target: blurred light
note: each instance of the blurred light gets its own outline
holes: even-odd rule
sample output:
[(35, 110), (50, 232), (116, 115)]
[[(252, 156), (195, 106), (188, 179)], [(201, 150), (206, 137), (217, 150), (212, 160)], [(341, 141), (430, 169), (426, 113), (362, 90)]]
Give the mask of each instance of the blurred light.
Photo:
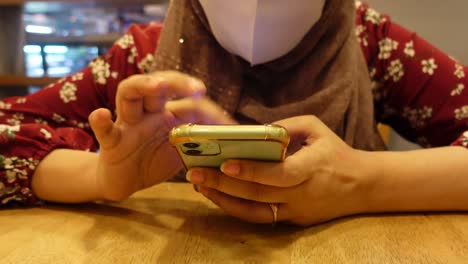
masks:
[(63, 10), (63, 4), (59, 3), (50, 2), (50, 3), (41, 2), (37, 3), (31, 2), (26, 2), (24, 8), (26, 13), (39, 13), (54, 12), (58, 12)]
[(144, 11), (145, 14), (158, 17), (163, 16), (165, 16), (166, 12), (168, 7), (167, 4), (148, 4), (143, 7)]
[(50, 67), (48, 70), (48, 75), (52, 77), (60, 77), (65, 76), (71, 73), (71, 69), (68, 67)]
[(66, 46), (62, 46), (48, 45), (44, 47), (44, 49), (45, 53), (62, 54), (64, 54), (68, 52), (68, 47)]
[(23, 48), (24, 53), (41, 53), (41, 47), (38, 45), (25, 45)]
[[(50, 55), (49, 53), (46, 57), (46, 60), (48, 64), (60, 64), (61, 63), (67, 59), (65, 54), (56, 54)], [(49, 65), (51, 66), (53, 65)]]
[(26, 60), (28, 66), (35, 67), (42, 67), (43, 60), (41, 55), (27, 55)]
[(51, 34), (54, 32), (53, 28), (45, 26), (29, 25), (27, 25), (25, 29), (27, 31), (25, 32), (36, 34)]
[(31, 68), (33, 69), (28, 69), (27, 72), (27, 76), (32, 77), (40, 77), (44, 76), (45, 73), (43, 69), (41, 68)]
[(97, 55), (98, 55), (99, 51), (98, 47), (90, 47), (89, 49), (89, 53), (91, 53)]

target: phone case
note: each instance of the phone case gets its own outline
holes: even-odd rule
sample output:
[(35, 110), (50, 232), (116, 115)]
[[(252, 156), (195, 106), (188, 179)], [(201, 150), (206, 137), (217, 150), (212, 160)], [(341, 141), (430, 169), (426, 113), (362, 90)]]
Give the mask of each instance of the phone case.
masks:
[(170, 142), (176, 149), (186, 169), (193, 167), (219, 167), (226, 159), (247, 159), (267, 161), (280, 161), (284, 160), (289, 142), (289, 137), (286, 129), (277, 125), (201, 125), (187, 124), (176, 127), (171, 131), (169, 136)]

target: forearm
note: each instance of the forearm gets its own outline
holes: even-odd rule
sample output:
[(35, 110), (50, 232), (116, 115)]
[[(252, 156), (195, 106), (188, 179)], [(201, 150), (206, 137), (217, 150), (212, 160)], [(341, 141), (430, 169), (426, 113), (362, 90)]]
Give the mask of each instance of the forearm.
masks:
[(96, 167), (98, 163), (98, 154), (81, 151), (59, 149), (52, 152), (40, 163), (33, 176), (32, 183), (32, 187), (35, 194), (41, 199), (47, 201), (65, 203), (76, 203), (92, 201), (101, 199), (96, 180)]
[(367, 152), (363, 155), (368, 161), (369, 166), (367, 168), (369, 183), (366, 212), (402, 211), (433, 211), (456, 210), (468, 210), (468, 149), (460, 147), (445, 147), (441, 148), (403, 152)]

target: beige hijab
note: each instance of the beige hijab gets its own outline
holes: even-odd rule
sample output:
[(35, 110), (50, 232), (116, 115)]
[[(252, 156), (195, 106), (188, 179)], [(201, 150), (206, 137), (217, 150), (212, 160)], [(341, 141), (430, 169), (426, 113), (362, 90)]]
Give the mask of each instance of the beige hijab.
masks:
[(344, 0), (328, 0), (321, 18), (296, 48), (283, 57), (268, 63), (252, 67), (244, 60), (227, 52), (216, 41), (211, 32), (202, 8), (197, 0), (172, 0), (168, 12), (156, 52), (155, 70), (178, 70), (202, 79), (208, 87), (210, 97), (243, 123), (269, 123), (289, 117), (308, 114), (314, 114), (347, 143), (356, 148), (370, 150), (384, 149), (384, 145), (376, 129), (370, 80), (363, 56), (354, 34), (354, 1)]

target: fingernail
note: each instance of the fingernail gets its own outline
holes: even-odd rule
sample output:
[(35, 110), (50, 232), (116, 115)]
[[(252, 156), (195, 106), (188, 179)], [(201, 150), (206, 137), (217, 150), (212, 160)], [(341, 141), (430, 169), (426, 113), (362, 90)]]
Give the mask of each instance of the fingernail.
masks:
[(194, 184), (199, 184), (203, 183), (205, 179), (204, 175), (200, 172), (196, 170), (190, 170), (186, 175), (186, 180)]
[(240, 165), (238, 161), (229, 161), (222, 164), (220, 169), (224, 174), (232, 176), (236, 176), (239, 174), (240, 170)]
[(206, 88), (203, 82), (195, 78), (191, 78), (190, 83), (191, 87), (197, 92), (204, 91), (206, 90)]

